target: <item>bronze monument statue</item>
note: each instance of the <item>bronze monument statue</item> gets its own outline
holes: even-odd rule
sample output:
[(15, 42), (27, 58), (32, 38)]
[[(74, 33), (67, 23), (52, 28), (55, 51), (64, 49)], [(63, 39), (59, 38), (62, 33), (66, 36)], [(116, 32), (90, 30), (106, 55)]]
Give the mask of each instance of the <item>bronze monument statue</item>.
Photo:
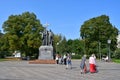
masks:
[(53, 33), (50, 29), (49, 31), (47, 30), (48, 24), (45, 24), (44, 29), (44, 31), (42, 33), (42, 44), (39, 49), (39, 55), (38, 59), (53, 59)]

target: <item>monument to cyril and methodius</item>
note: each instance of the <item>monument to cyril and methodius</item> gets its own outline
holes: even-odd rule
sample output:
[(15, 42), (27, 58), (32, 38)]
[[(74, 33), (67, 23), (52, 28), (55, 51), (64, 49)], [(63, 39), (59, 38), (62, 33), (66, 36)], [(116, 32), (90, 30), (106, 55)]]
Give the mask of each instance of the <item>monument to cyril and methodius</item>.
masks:
[(39, 55), (37, 60), (29, 61), (30, 64), (55, 64), (55, 60), (53, 58), (53, 33), (50, 29), (49, 31), (47, 30), (48, 24), (45, 24), (44, 27), (44, 31), (42, 32), (40, 32), (42, 36), (42, 44), (39, 48)]
[(42, 59), (49, 60), (53, 59), (53, 33), (50, 29), (48, 32), (47, 28), (48, 26), (47, 22), (44, 26), (44, 30), (45, 31), (41, 32), (42, 38), (42, 44), (39, 48), (39, 54), (38, 59)]

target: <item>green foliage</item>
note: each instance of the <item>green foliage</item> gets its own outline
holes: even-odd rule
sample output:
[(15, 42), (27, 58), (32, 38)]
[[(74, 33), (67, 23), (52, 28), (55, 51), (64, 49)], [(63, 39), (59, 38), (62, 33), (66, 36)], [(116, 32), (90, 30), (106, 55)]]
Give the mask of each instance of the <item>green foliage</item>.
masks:
[(120, 49), (118, 49), (120, 48), (116, 49), (115, 53), (113, 55), (114, 58), (119, 59), (120, 59)]
[(120, 59), (112, 59), (112, 61), (116, 63), (120, 63)]
[(22, 15), (13, 15), (9, 16), (8, 20), (7, 20), (4, 22), (2, 27), (5, 33), (3, 39), (1, 39), (2, 47), (1, 49), (4, 50), (13, 50), (11, 51), (19, 50), (23, 53), (26, 53), (26, 57), (28, 54), (29, 56), (32, 55), (33, 51), (34, 53), (38, 52), (38, 48), (41, 44), (41, 35), (38, 33), (41, 31), (43, 31), (43, 28), (40, 22), (37, 18), (35, 14), (34, 13), (25, 12), (25, 13), (20, 14)]
[(5, 54), (2, 52), (0, 52), (0, 58), (5, 58)]
[(81, 59), (81, 55), (77, 55), (79, 54), (75, 55), (72, 55), (72, 59)]
[(12, 51), (0, 51), (0, 58), (5, 58), (7, 56), (12, 56), (11, 52), (12, 54)]
[(84, 53), (84, 46), (83, 48), (84, 44), (83, 41), (78, 39), (73, 40), (69, 39), (68, 41), (64, 38), (60, 41), (59, 45), (55, 46), (57, 47), (57, 52), (61, 53), (59, 54), (71, 53), (75, 53), (76, 55), (72, 57), (77, 58), (77, 55), (79, 58), (79, 55), (83, 55)]
[(102, 56), (103, 55), (109, 55), (107, 54), (108, 52), (108, 48), (105, 48), (101, 49)]
[[(109, 18), (109, 17), (105, 15), (100, 15), (102, 16), (95, 17), (88, 20), (84, 22), (80, 29), (80, 35), (82, 38), (82, 40), (77, 39), (73, 40), (69, 39), (70, 40), (66, 40), (66, 38), (61, 35), (55, 35), (54, 33), (54, 41), (53, 45), (54, 49), (54, 52), (59, 52), (59, 54), (70, 53), (74, 53), (77, 55), (72, 56), (72, 58), (79, 59), (85, 54), (86, 54), (89, 56), (93, 53), (95, 53), (99, 58), (99, 52), (103, 53), (102, 54), (102, 55), (106, 55), (108, 52), (108, 47), (107, 40), (110, 39), (112, 41), (110, 46), (111, 48), (111, 52), (114, 52), (116, 48), (117, 43), (116, 42), (116, 37), (118, 33), (118, 29), (110, 23)], [(33, 13), (25, 12), (19, 15), (12, 15), (8, 17), (8, 21), (7, 19), (3, 24), (2, 28), (3, 28), (5, 34), (4, 35), (0, 33), (0, 51), (13, 51), (18, 50), (25, 56), (30, 56), (33, 58), (37, 57), (38, 55), (38, 49), (39, 47), (42, 43), (41, 38), (41, 34), (38, 33), (41, 32), (45, 29), (44, 28), (40, 22), (40, 20), (38, 20), (36, 15)], [(114, 55), (117, 59), (119, 55), (119, 51), (116, 51), (116, 53)], [(0, 54), (2, 56), (4, 56), (4, 54)]]
[(8, 61), (8, 60), (4, 58), (5, 59), (1, 58), (0, 57), (0, 62), (3, 61)]
[[(102, 16), (95, 17), (88, 20), (84, 22), (85, 23), (81, 26), (80, 30), (81, 34), (80, 35), (84, 41), (85, 45), (86, 54), (91, 55), (89, 54), (96, 53), (98, 54), (100, 49), (99, 48), (100, 46), (101, 50), (103, 50), (105, 48), (109, 47), (105, 45), (107, 45), (107, 40), (110, 39), (111, 39), (111, 43), (110, 47), (111, 45), (111, 50), (114, 51), (115, 51), (117, 43), (115, 42), (117, 42), (116, 37), (118, 34), (118, 30), (114, 25), (113, 27), (109, 20), (109, 17), (105, 15), (100, 15)], [(104, 51), (100, 51), (102, 52)], [(102, 44), (99, 44), (100, 43)]]
[(58, 47), (62, 40), (62, 36), (57, 34), (58, 35), (54, 34), (53, 40), (55, 41), (53, 43), (54, 53), (58, 53), (59, 52), (59, 48)]
[(84, 50), (83, 45), (84, 47), (84, 45), (83, 41), (78, 40), (80, 39), (76, 39), (74, 40), (68, 40), (67, 43), (67, 51), (71, 53), (82, 54)]
[(59, 42), (58, 43), (60, 44), (57, 44), (57, 52), (61, 53), (59, 54), (65, 54), (63, 53), (67, 52), (67, 44), (66, 43), (67, 41), (65, 37), (63, 37), (63, 39)]

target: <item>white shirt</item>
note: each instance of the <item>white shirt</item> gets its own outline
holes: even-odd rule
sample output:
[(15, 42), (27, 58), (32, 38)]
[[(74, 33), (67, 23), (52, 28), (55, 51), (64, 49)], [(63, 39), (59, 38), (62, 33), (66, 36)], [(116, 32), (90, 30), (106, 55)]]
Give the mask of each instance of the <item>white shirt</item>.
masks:
[(95, 58), (94, 57), (90, 57), (89, 60), (89, 64), (97, 64), (95, 62)]
[(67, 56), (65, 55), (63, 56), (64, 60)]

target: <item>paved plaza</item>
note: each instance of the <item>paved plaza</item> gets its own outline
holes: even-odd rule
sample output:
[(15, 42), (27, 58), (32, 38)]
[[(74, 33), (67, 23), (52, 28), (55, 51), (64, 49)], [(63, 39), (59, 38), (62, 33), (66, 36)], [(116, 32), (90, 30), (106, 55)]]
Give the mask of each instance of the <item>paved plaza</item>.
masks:
[[(108, 63), (108, 62), (97, 61), (97, 66), (99, 67), (97, 67), (99, 72), (97, 73), (92, 74), (88, 72), (87, 74), (80, 74), (80, 69), (79, 64), (80, 66), (80, 60), (72, 60), (72, 69), (67, 69), (66, 71), (65, 66), (66, 65), (50, 64), (29, 64), (28, 61), (6, 61), (0, 62), (0, 80), (120, 80), (120, 64), (117, 64), (112, 62)], [(88, 68), (89, 70), (89, 66), (87, 63)]]

